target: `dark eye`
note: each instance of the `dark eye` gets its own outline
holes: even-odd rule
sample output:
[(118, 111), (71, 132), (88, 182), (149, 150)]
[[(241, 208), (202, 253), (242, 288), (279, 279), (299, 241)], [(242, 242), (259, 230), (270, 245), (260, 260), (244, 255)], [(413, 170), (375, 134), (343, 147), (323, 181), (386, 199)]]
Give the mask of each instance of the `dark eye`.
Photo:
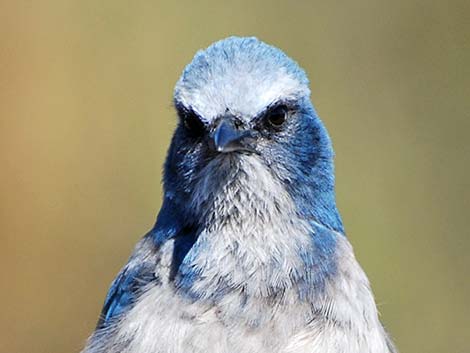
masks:
[(195, 135), (199, 135), (203, 133), (205, 128), (204, 123), (203, 123), (198, 115), (192, 111), (188, 110), (187, 110), (180, 113), (181, 118), (184, 126), (190, 133)]
[(285, 105), (281, 105), (276, 107), (267, 112), (266, 119), (266, 121), (273, 127), (278, 128), (282, 126), (286, 120), (287, 116), (288, 109)]

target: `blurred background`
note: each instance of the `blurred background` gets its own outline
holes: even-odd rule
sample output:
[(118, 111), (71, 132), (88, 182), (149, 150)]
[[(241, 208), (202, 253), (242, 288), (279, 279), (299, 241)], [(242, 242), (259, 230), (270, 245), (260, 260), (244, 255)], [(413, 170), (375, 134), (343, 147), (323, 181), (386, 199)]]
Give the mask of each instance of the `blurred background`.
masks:
[(137, 240), (152, 226), (161, 202), (161, 168), (176, 119), (171, 104), (173, 87), (181, 72), (197, 50), (229, 35), (254, 35), (283, 49), (303, 66), (311, 77), (313, 102), (332, 135), (336, 151), (338, 203), (357, 256), (371, 280), (383, 321), (402, 353), (470, 353), (470, 236), (468, 228), (470, 201), (470, 1), (362, 0), (351, 2), (285, 1), (191, 2), (58, 0), (30, 1), (0, 1), (0, 303), (0, 352), (78, 353), (94, 327), (109, 284), (127, 258)]

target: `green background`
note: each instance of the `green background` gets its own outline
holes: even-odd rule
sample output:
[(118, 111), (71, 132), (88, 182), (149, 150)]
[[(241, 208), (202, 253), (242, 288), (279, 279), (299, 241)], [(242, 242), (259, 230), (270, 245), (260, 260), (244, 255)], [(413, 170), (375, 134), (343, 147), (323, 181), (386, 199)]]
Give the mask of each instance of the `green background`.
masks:
[(78, 353), (95, 324), (109, 284), (130, 253), (134, 244), (153, 224), (160, 205), (162, 164), (176, 119), (171, 104), (173, 87), (183, 68), (197, 50), (229, 35), (254, 35), (284, 50), (304, 67), (312, 80), (312, 98), (333, 139), (336, 151), (338, 203), (358, 259), (369, 275), (383, 319), (402, 353), (470, 353), (470, 239), (469, 235), (470, 107), (470, 1), (369, 0), (351, 1), (289, 1), (173, 2), (106, 0), (0, 1), (0, 194), (0, 352)]

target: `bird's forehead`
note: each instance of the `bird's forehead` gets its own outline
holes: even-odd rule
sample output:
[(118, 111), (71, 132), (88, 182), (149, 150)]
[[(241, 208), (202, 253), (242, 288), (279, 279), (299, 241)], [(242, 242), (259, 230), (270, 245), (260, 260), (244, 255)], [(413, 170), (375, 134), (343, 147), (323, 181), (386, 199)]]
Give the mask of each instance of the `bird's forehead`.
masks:
[(209, 122), (228, 111), (248, 120), (252, 118), (271, 104), (280, 100), (293, 100), (310, 95), (308, 81), (302, 69), (292, 60), (279, 50), (253, 38), (230, 38), (216, 43), (204, 51), (198, 53), (193, 60), (186, 68), (176, 86), (175, 91), (175, 101), (195, 111), (204, 119)]

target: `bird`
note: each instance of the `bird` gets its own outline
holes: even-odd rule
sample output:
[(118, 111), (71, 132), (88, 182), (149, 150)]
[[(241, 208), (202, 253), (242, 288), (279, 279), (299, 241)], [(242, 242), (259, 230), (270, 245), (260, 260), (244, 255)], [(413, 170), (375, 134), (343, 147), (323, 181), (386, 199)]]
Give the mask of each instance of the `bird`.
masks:
[(238, 37), (233, 36), (218, 41), (197, 52), (176, 83), (173, 99), (177, 122), (164, 165), (162, 205), (154, 226), (138, 243), (127, 263), (114, 280), (106, 297), (97, 326), (81, 353), (396, 353), (391, 339), (380, 320), (368, 279), (355, 257), (336, 204), (335, 188), (334, 155), (331, 139), (311, 100), (310, 83), (304, 70), (281, 50), (254, 37)]

